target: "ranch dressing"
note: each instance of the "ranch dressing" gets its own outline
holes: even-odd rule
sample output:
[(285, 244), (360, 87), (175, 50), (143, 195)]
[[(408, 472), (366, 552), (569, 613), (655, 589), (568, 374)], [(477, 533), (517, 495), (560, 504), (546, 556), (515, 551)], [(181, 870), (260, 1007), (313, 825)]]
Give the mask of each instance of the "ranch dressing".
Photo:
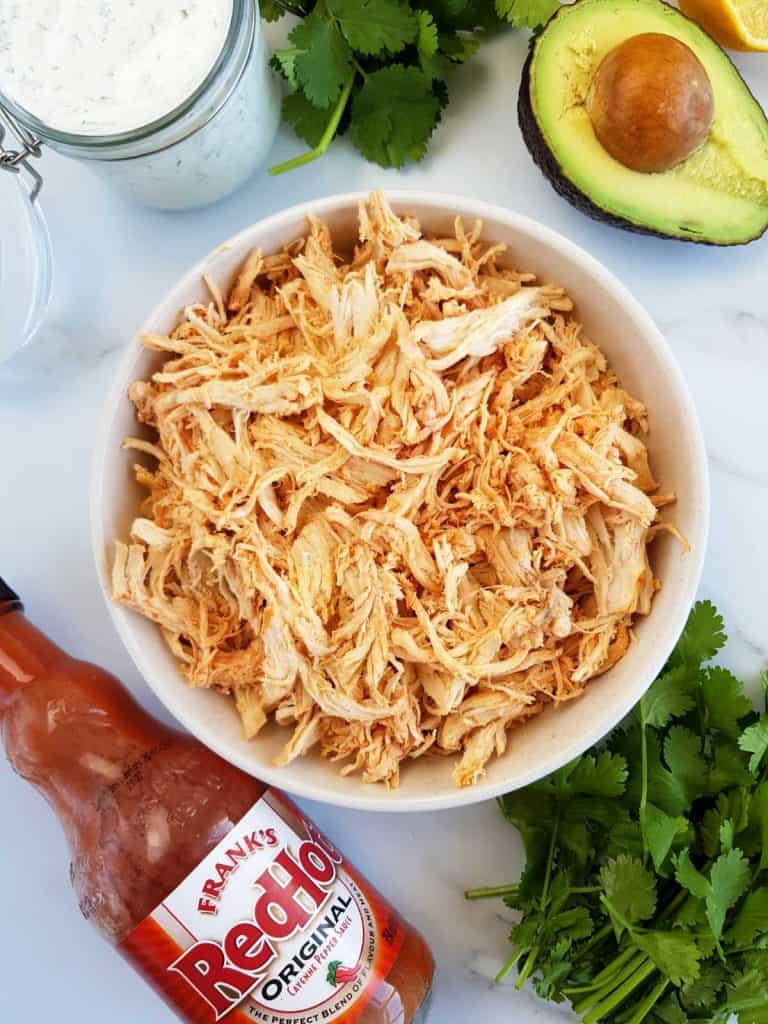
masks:
[(28, 133), (59, 152), (87, 163), (95, 172), (148, 205), (166, 209), (184, 209), (213, 202), (238, 188), (266, 159), (278, 127), (280, 103), (276, 78), (269, 68), (269, 52), (262, 33), (257, 0), (0, 0), (0, 103)]
[(232, 16), (232, 0), (20, 0), (0, 5), (0, 89), (38, 119), (56, 130), (78, 134), (98, 135), (122, 133), (147, 125), (175, 109), (199, 87), (222, 51)]

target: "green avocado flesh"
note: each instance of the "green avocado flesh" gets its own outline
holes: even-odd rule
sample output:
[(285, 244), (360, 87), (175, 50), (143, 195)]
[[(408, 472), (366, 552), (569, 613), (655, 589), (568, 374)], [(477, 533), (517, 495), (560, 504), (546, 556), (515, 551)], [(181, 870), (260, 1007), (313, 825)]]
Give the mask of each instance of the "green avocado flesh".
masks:
[[(744, 243), (760, 236), (768, 226), (768, 120), (727, 55), (701, 28), (674, 8), (658, 0), (581, 0), (573, 5), (562, 7), (533, 42), (521, 85), (519, 113), (522, 132), (536, 161), (562, 195), (593, 216), (632, 230), (719, 245)], [(666, 171), (650, 174), (631, 170), (611, 157), (595, 136), (585, 102), (594, 73), (607, 53), (629, 37), (648, 32), (668, 34), (684, 42), (702, 62), (710, 78), (716, 107), (713, 125), (706, 141), (683, 162)]]

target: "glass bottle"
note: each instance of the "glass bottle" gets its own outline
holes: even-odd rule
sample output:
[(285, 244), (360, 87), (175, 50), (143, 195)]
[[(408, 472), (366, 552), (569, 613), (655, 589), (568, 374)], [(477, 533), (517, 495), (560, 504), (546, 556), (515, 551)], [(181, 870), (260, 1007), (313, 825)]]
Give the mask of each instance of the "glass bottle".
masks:
[(150, 718), (115, 678), (93, 665), (72, 659), (26, 619), (20, 600), (0, 579), (0, 726), (4, 747), (12, 767), (44, 795), (63, 825), (72, 854), (71, 875), (82, 913), (149, 981), (185, 1022), (200, 1024), (307, 1020), (368, 1024), (413, 1024), (423, 1021), (435, 966), (426, 943), (286, 797), (224, 761), (197, 741)]

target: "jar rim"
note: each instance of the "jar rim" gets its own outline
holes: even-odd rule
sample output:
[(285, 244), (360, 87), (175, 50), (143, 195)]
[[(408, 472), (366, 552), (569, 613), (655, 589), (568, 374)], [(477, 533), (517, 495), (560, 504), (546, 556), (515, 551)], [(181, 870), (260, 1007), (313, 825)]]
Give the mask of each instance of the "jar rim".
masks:
[[(0, 90), (0, 103), (28, 129), (46, 143), (52, 143), (56, 146), (77, 148), (87, 150), (97, 159), (100, 152), (144, 142), (188, 115), (215, 84), (226, 67), (230, 57), (235, 49), (242, 30), (248, 26), (248, 13), (253, 12), (254, 0), (232, 0), (232, 12), (229, 28), (221, 49), (214, 63), (196, 89), (178, 105), (159, 118), (124, 132), (94, 135), (69, 132), (52, 128), (6, 94)], [(229, 98), (230, 88), (209, 115), (213, 117)], [(175, 139), (159, 148), (165, 148), (179, 140)]]

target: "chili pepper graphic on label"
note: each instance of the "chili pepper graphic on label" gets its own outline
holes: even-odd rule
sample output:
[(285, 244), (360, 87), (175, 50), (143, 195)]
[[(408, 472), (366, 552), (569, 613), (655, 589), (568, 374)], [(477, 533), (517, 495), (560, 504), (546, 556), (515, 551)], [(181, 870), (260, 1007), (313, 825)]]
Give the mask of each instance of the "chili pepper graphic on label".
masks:
[(360, 970), (360, 962), (351, 967), (344, 966), (341, 961), (331, 961), (328, 968), (327, 979), (328, 983), (333, 986), (341, 985), (355, 980)]

